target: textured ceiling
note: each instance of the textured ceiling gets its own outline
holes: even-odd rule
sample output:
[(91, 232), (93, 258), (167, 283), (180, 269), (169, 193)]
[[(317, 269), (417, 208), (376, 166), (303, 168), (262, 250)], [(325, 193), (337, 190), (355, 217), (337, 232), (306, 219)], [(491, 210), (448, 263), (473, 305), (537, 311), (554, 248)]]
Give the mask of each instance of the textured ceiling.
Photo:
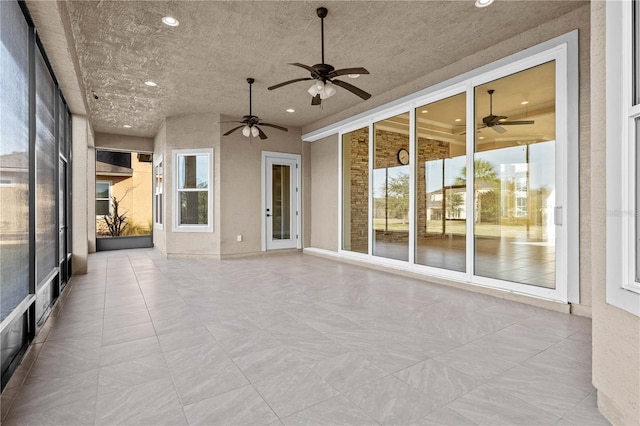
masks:
[[(153, 137), (164, 117), (204, 112), (211, 112), (240, 117), (248, 113), (248, 76), (256, 79), (253, 92), (253, 113), (270, 123), (302, 127), (362, 102), (374, 102), (376, 96), (444, 66), (566, 13), (584, 4), (580, 1), (499, 1), (485, 9), (475, 8), (473, 0), (455, 1), (256, 1), (66, 1), (64, 9), (69, 23), (81, 80), (90, 119), (95, 131)], [(372, 74), (348, 81), (373, 94), (372, 100), (365, 101), (341, 89), (320, 108), (311, 106), (307, 81), (267, 92), (267, 87), (289, 79), (309, 76), (306, 71), (286, 64), (296, 62), (312, 65), (320, 62), (320, 20), (314, 12), (318, 6), (328, 7), (329, 14), (325, 21), (325, 61), (339, 68), (363, 66)], [(181, 24), (174, 28), (163, 25), (160, 19), (166, 15), (175, 16)], [(46, 2), (34, 1), (27, 4), (36, 11)], [(145, 80), (157, 81), (158, 87), (146, 87)], [(295, 108), (295, 113), (286, 113), (286, 108)]]

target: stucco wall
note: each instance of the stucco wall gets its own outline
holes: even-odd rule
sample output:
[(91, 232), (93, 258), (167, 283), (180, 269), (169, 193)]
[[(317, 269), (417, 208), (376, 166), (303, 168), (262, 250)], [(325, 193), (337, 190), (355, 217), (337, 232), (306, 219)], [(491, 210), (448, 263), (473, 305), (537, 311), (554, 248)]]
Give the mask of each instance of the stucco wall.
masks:
[(95, 132), (95, 144), (96, 148), (127, 151), (144, 152), (153, 152), (154, 148), (154, 140), (150, 138), (102, 133)]
[(312, 187), (310, 212), (311, 230), (310, 243), (311, 247), (334, 251), (338, 251), (338, 197), (339, 193), (338, 182), (338, 139), (337, 135), (311, 143), (311, 177)]
[[(162, 154), (164, 158), (165, 210), (164, 230), (166, 241), (166, 256), (189, 256), (196, 255), (216, 258), (220, 256), (220, 161), (220, 124), (219, 126), (220, 116), (216, 114), (195, 114), (186, 116), (168, 117), (165, 122), (166, 130), (165, 148)], [(214, 148), (213, 217), (213, 232), (173, 232), (173, 226), (173, 166), (172, 151), (176, 149), (196, 149), (199, 148)]]
[[(605, 165), (606, 123), (603, 118), (591, 123), (592, 142), (590, 151), (591, 159), (591, 219), (590, 223), (591, 245), (591, 275), (593, 282), (593, 334), (592, 338), (593, 350), (593, 382), (598, 391), (598, 404), (601, 411), (609, 420), (618, 425), (640, 424), (640, 318), (606, 303), (606, 207), (603, 196), (606, 190)], [(591, 6), (592, 37), (591, 42), (591, 116), (604, 118), (606, 106), (605, 71), (605, 2), (593, 2)]]
[[(220, 161), (220, 189), (221, 193), (220, 210), (220, 215), (222, 226), (220, 232), (220, 252), (222, 256), (262, 252), (262, 222), (265, 217), (262, 207), (261, 189), (263, 184), (261, 173), (262, 152), (267, 151), (297, 154), (303, 154), (303, 146), (300, 129), (289, 127), (288, 133), (274, 129), (264, 128), (268, 138), (264, 140), (257, 138), (247, 138), (237, 131), (228, 136), (221, 136)], [(221, 116), (221, 121), (233, 120), (238, 118)], [(243, 235), (243, 242), (237, 242), (237, 235)], [(225, 127), (221, 133), (229, 129)]]
[(72, 126), (71, 130), (73, 143), (72, 148), (72, 155), (73, 161), (71, 165), (72, 171), (72, 216), (73, 220), (71, 224), (72, 236), (72, 266), (74, 275), (87, 273), (88, 257), (88, 204), (87, 200), (88, 186), (87, 178), (88, 174), (88, 135), (90, 131), (90, 127), (85, 116), (77, 115), (72, 115)]
[[(163, 161), (163, 177), (164, 181), (163, 196), (163, 206), (162, 211), (163, 223), (161, 227), (154, 224), (153, 237), (154, 248), (166, 255), (167, 254), (166, 241), (166, 232), (168, 225), (166, 213), (167, 211), (167, 193), (169, 189), (166, 183), (166, 173), (167, 175), (166, 163), (164, 163), (166, 146), (166, 124), (164, 121), (158, 131), (154, 139), (154, 161), (162, 155)], [(154, 205), (153, 209), (157, 208)]]

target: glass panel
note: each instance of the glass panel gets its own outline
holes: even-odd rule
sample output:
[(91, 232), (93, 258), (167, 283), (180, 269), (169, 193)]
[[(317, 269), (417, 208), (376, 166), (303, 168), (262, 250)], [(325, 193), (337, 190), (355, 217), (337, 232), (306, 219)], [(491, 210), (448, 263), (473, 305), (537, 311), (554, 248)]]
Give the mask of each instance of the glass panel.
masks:
[(59, 234), (59, 263), (65, 258), (66, 254), (65, 242), (66, 214), (66, 163), (60, 159), (59, 164), (59, 187), (58, 192), (59, 214), (59, 228), (60, 226)]
[(101, 182), (97, 182), (96, 185), (96, 198), (99, 199), (108, 199), (110, 198), (109, 191), (110, 185), (109, 183)]
[(475, 88), (476, 134), (474, 164), (474, 198), (475, 274), (482, 276), (555, 289), (555, 227), (554, 223), (555, 187), (555, 62), (550, 62)]
[(409, 168), (407, 154), (409, 150), (409, 114), (405, 113), (376, 123), (374, 123), (374, 141), (373, 190), (373, 226), (374, 234), (373, 255), (400, 260), (408, 261), (409, 233)]
[(368, 253), (368, 230), (369, 212), (368, 208), (369, 186), (369, 129), (367, 127), (342, 135), (342, 155), (343, 225), (343, 238), (342, 249), (362, 253)]
[(109, 215), (110, 211), (110, 201), (106, 200), (97, 200), (96, 203), (96, 215), (99, 216)]
[(148, 156), (142, 155), (136, 152), (118, 152), (103, 150), (96, 150), (96, 236), (101, 238), (138, 235), (150, 235), (152, 228), (153, 194), (154, 190), (153, 163), (148, 160)]
[(179, 156), (179, 180), (178, 187), (179, 189), (200, 188), (208, 188), (209, 167), (208, 162), (208, 156), (204, 155), (199, 155), (197, 156)]
[(191, 192), (179, 192), (180, 196), (180, 224), (201, 224), (206, 225), (208, 220), (208, 191), (193, 191)]
[(640, 104), (640, 0), (634, 0), (632, 5), (633, 9), (633, 16), (632, 20), (633, 30), (633, 73), (634, 101), (634, 105)]
[(160, 162), (156, 165), (154, 174), (155, 176), (155, 208), (156, 216), (155, 223), (162, 224), (162, 203), (163, 181), (163, 174), (162, 162)]
[(29, 31), (18, 2), (0, 1), (0, 82), (0, 109), (2, 116), (2, 131), (0, 135), (0, 236), (0, 321), (4, 320), (29, 293), (29, 166), (28, 49)]
[(416, 109), (417, 161), (416, 198), (416, 248), (415, 263), (435, 267), (464, 272), (466, 268), (466, 137), (465, 127), (466, 94), (462, 93), (458, 95), (429, 104)]
[(635, 200), (636, 236), (635, 253), (636, 257), (635, 264), (635, 281), (640, 283), (640, 143), (637, 142), (640, 137), (640, 118), (636, 118), (635, 121), (636, 126), (635, 133), (636, 146), (635, 149), (636, 156), (635, 167), (635, 176), (636, 180), (635, 189)]
[(36, 217), (36, 283), (40, 286), (49, 273), (57, 266), (56, 254), (58, 231), (56, 227), (56, 202), (57, 190), (56, 186), (57, 178), (55, 168), (58, 158), (58, 154), (55, 148), (55, 122), (54, 107), (56, 100), (53, 80), (39, 49), (36, 53), (36, 204), (37, 208)]
[(290, 229), (291, 225), (290, 174), (290, 166), (273, 164), (272, 167), (272, 224), (272, 240), (287, 240), (291, 238), (291, 233)]

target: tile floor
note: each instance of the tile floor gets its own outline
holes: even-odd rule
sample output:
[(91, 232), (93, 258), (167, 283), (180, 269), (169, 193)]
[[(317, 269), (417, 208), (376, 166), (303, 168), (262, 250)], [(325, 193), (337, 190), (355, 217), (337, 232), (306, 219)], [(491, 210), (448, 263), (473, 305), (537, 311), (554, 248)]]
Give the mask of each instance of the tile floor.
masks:
[(147, 249), (98, 253), (89, 257), (89, 275), (75, 277), (2, 396), (3, 424), (154, 425), (166, 424), (233, 425), (299, 425), (334, 424), (357, 425), (603, 425), (609, 423), (597, 412), (595, 391), (591, 384), (591, 320), (572, 316), (298, 253), (231, 260), (166, 260), (157, 251)]

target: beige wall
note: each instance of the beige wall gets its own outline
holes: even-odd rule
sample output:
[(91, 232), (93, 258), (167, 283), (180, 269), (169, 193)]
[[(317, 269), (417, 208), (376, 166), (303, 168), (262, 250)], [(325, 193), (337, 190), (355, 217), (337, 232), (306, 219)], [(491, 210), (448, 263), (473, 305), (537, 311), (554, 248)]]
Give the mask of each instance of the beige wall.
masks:
[(72, 179), (72, 221), (71, 225), (72, 237), (72, 262), (73, 274), (86, 274), (88, 263), (88, 219), (89, 215), (88, 210), (89, 206), (87, 193), (89, 188), (88, 179), (89, 174), (88, 167), (88, 142), (91, 129), (87, 121), (85, 116), (77, 115), (72, 115), (72, 126), (71, 130), (73, 143), (72, 148), (72, 156), (73, 160), (71, 165)]
[(310, 220), (311, 224), (310, 247), (334, 251), (338, 251), (338, 198), (339, 194), (338, 181), (338, 137), (336, 135), (311, 143), (311, 182), (312, 188), (310, 204)]
[[(158, 131), (154, 139), (154, 161), (162, 155), (163, 161), (163, 177), (164, 181), (163, 194), (164, 201), (162, 211), (163, 222), (162, 226), (154, 225), (153, 238), (154, 248), (166, 255), (167, 254), (166, 241), (166, 231), (170, 223), (167, 222), (167, 193), (169, 189), (167, 186), (165, 177), (168, 172), (164, 160), (166, 157), (166, 122), (163, 122)], [(153, 209), (156, 208), (154, 204)]]
[(154, 139), (150, 138), (140, 137), (121, 135), (101, 133), (95, 132), (95, 144), (96, 148), (126, 151), (145, 152), (153, 152), (154, 148)]
[[(185, 116), (173, 117), (168, 117), (165, 122), (165, 145), (164, 150), (158, 153), (163, 155), (164, 161), (164, 190), (165, 204), (164, 231), (166, 256), (203, 256), (216, 258), (220, 257), (220, 168), (220, 127), (218, 123), (221, 117), (216, 114), (194, 114)], [(196, 149), (199, 148), (214, 148), (213, 215), (214, 227), (213, 232), (174, 232), (172, 228), (173, 215), (172, 208), (173, 195), (172, 191), (173, 179), (173, 170), (172, 151), (176, 149)]]
[[(263, 151), (267, 151), (296, 154), (303, 154), (303, 144), (299, 128), (289, 127), (288, 133), (274, 129), (264, 128), (268, 138), (264, 140), (244, 137), (239, 130), (228, 136), (221, 136), (220, 161), (220, 183), (221, 199), (219, 205), (222, 226), (220, 232), (220, 253), (224, 256), (262, 252), (262, 221), (265, 217), (262, 207), (261, 191), (262, 187), (261, 164)], [(242, 234), (243, 242), (237, 242), (236, 236)], [(222, 121), (232, 120), (235, 118), (221, 116)]]
[[(591, 167), (591, 219), (588, 224), (591, 237), (591, 263), (590, 274), (593, 284), (593, 334), (592, 338), (593, 352), (593, 382), (598, 391), (598, 404), (601, 411), (609, 420), (618, 425), (640, 424), (640, 318), (606, 303), (606, 207), (602, 196), (606, 191), (605, 170), (605, 152), (606, 136), (605, 119), (591, 121), (592, 144), (590, 149)], [(605, 2), (594, 2), (591, 6), (592, 37), (591, 42), (591, 113), (593, 117), (605, 117), (605, 22)]]

